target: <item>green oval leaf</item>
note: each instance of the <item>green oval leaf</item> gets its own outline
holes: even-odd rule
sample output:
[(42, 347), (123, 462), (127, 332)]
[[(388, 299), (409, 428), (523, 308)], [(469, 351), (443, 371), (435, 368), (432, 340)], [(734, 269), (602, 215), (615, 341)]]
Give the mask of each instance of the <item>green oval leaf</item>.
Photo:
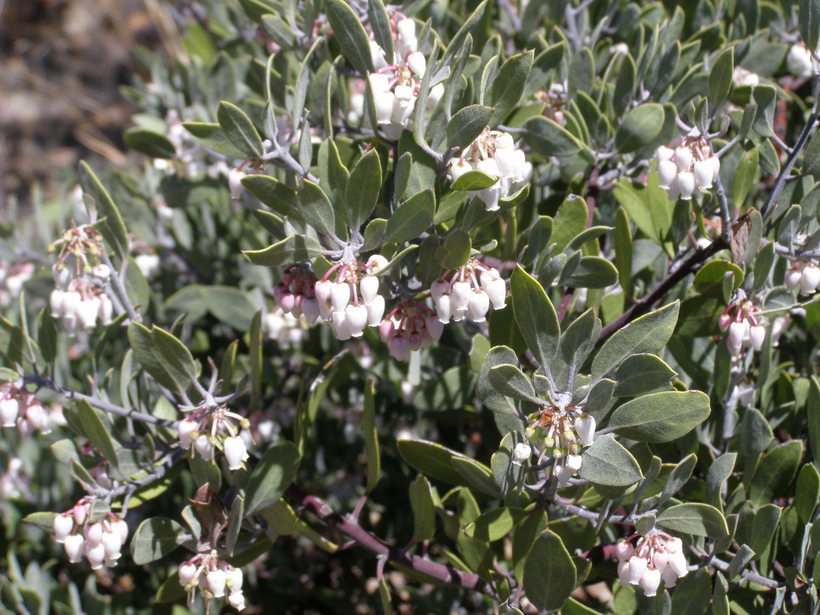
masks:
[(248, 480), (245, 502), (245, 514), (250, 515), (276, 503), (296, 475), (301, 459), (297, 449), (293, 443), (286, 441), (282, 441), (265, 452), (252, 472)]
[(617, 150), (622, 153), (627, 153), (635, 151), (645, 146), (654, 140), (663, 128), (664, 120), (664, 110), (661, 104), (653, 103), (645, 103), (629, 111), (618, 126), (615, 136), (615, 145)]
[(625, 437), (643, 442), (669, 442), (684, 435), (707, 418), (710, 412), (709, 396), (696, 390), (683, 392), (671, 391), (645, 395), (632, 400), (617, 408), (612, 415), (607, 429)]
[(535, 540), (526, 558), (523, 574), (523, 584), (527, 597), (539, 610), (554, 611), (563, 606), (576, 585), (576, 567), (570, 555), (559, 536), (549, 530), (544, 530)]

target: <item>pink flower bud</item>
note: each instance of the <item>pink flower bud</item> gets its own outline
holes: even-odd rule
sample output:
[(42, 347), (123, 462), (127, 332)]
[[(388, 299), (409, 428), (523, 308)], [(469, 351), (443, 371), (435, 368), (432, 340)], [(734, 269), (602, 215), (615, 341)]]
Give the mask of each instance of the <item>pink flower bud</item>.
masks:
[(303, 298), (301, 305), (302, 314), (309, 325), (315, 324), (320, 315), (319, 305), (316, 299)]
[(387, 343), (392, 336), (395, 330), (395, 325), (391, 319), (384, 319), (379, 326), (379, 330), (380, 336), (383, 342)]
[(395, 359), (399, 361), (408, 361), (410, 356), (410, 349), (409, 340), (404, 336), (394, 336), (388, 343), (388, 350)]
[(629, 543), (625, 541), (621, 541), (616, 544), (615, 548), (616, 554), (619, 560), (624, 561), (628, 560), (632, 555), (634, 551), (633, 546)]
[(727, 331), (732, 321), (732, 317), (727, 313), (722, 313), (718, 320), (719, 329), (723, 332)]
[(442, 296), (448, 293), (449, 285), (448, 281), (437, 280), (431, 285), (430, 292), (432, 297), (435, 302)]
[(425, 319), (425, 326), (427, 331), (430, 336), (431, 340), (435, 341), (439, 340), (443, 332), (443, 323), (437, 318), (433, 316), (427, 316)]

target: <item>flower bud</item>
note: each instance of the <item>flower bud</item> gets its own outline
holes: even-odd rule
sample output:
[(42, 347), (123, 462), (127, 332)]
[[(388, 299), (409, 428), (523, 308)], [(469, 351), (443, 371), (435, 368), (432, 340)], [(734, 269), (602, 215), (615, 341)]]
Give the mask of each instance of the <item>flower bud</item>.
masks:
[(578, 472), (582, 465), (582, 457), (579, 455), (571, 454), (566, 457), (565, 464), (568, 470), (570, 470), (573, 474)]
[(374, 299), (366, 305), (367, 315), (367, 322), (369, 326), (378, 326), (382, 320), (385, 308), (385, 298), (381, 295), (376, 295)]
[(466, 173), (470, 171), (474, 170), (471, 164), (465, 160), (462, 160), (458, 158), (452, 158), (449, 162), (449, 172), (453, 182)]
[(98, 522), (85, 525), (83, 529), (83, 533), (85, 537), (87, 547), (94, 547), (101, 544), (103, 536), (103, 529), (101, 523)]
[(242, 592), (234, 592), (229, 595), (228, 599), (228, 603), (234, 608), (239, 611), (243, 610), (246, 606), (244, 597)]
[(765, 340), (766, 330), (764, 326), (757, 324), (759, 325), (752, 325), (749, 330), (749, 339), (750, 343), (754, 350), (759, 351), (762, 347)]
[(790, 269), (786, 274), (784, 280), (784, 284), (788, 290), (792, 290), (799, 286), (802, 278), (802, 274), (800, 270), (796, 269)]
[(224, 570), (211, 570), (206, 574), (207, 586), (215, 598), (223, 597), (225, 595), (226, 575)]
[(351, 304), (346, 307), (345, 314), (350, 333), (352, 337), (359, 337), (363, 334), (363, 330), (368, 322), (368, 313), (367, 308), (364, 304), (354, 305)]
[(658, 162), (659, 185), (663, 188), (668, 189), (677, 176), (678, 170), (676, 165), (672, 160), (666, 159)]
[(677, 184), (680, 196), (683, 200), (690, 200), (695, 190), (696, 184), (694, 174), (688, 171), (678, 173)]
[(680, 146), (675, 149), (673, 159), (679, 172), (688, 172), (692, 163), (693, 155), (691, 149), (685, 146)]
[(77, 563), (81, 561), (83, 556), (85, 540), (81, 534), (72, 534), (65, 537), (64, 542), (64, 549), (71, 563)]
[(748, 323), (745, 321), (735, 321), (730, 324), (728, 329), (727, 344), (732, 354), (738, 354), (742, 346), (743, 341), (747, 334), (748, 330)]
[(435, 303), (438, 319), (445, 325), (450, 319), (452, 315), (452, 301), (451, 297), (448, 293), (447, 295), (442, 295)]
[(104, 532), (102, 539), (102, 545), (104, 549), (106, 559), (112, 560), (116, 560), (120, 557), (122, 544), (121, 537), (117, 530)]
[(624, 561), (628, 560), (632, 555), (634, 551), (633, 546), (629, 543), (625, 541), (620, 541), (615, 545), (616, 554), (619, 560)]
[(513, 451), (513, 463), (520, 466), (527, 462), (530, 458), (532, 454), (532, 450), (529, 444), (525, 442), (521, 442), (516, 444)]
[(241, 590), (243, 583), (243, 574), (241, 569), (233, 567), (226, 570), (226, 580), (227, 586), (233, 594)]
[(374, 68), (378, 70), (388, 65), (385, 57), (385, 53), (384, 49), (375, 42), (371, 40), (369, 43), (371, 57)]
[(5, 427), (14, 427), (19, 411), (19, 405), (17, 400), (12, 398), (0, 400), (0, 423)]
[(213, 457), (213, 446), (210, 441), (209, 437), (205, 434), (200, 434), (195, 441), (195, 449), (198, 454), (205, 459), (211, 460)]
[(376, 275), (382, 270), (388, 266), (389, 262), (386, 257), (379, 254), (372, 254), (368, 259), (366, 263), (366, 268), (367, 272), (371, 275)]
[(443, 333), (443, 323), (437, 318), (433, 316), (427, 316), (425, 319), (425, 326), (427, 331), (432, 341), (438, 341)]
[(802, 292), (807, 294), (813, 292), (820, 284), (820, 267), (812, 264), (807, 264), (802, 270), (799, 285)]
[(420, 78), (424, 76), (426, 69), (426, 60), (422, 52), (414, 51), (407, 56), (406, 63), (409, 68)]
[(50, 293), (49, 302), (52, 318), (60, 318), (63, 314), (63, 305), (64, 291), (56, 288)]
[(230, 194), (232, 199), (236, 200), (240, 199), (245, 189), (242, 183), (242, 179), (246, 177), (246, 173), (238, 169), (231, 169), (228, 173), (228, 182)]
[(585, 413), (583, 413), (576, 418), (574, 423), (575, 431), (582, 446), (586, 447), (591, 445), (593, 441), (596, 428), (596, 421), (594, 417)]
[(314, 294), (319, 304), (326, 303), (330, 300), (331, 294), (332, 283), (327, 280), (320, 280), (315, 283), (314, 288)]
[(487, 311), (489, 310), (490, 300), (488, 294), (482, 290), (475, 290), (470, 293), (468, 307), (469, 317), (475, 322), (483, 322), (486, 318)]
[(367, 275), (362, 278), (359, 284), (360, 292), (365, 303), (371, 303), (378, 293), (379, 285), (379, 281), (377, 277), (372, 275)]
[(64, 514), (59, 514), (55, 516), (53, 523), (54, 536), (56, 543), (63, 543), (74, 527), (74, 520), (70, 515)]
[(247, 458), (246, 446), (244, 440), (239, 436), (230, 436), (224, 439), (223, 447), (223, 451), (230, 470), (237, 470), (242, 468), (244, 460)]
[(640, 580), (640, 586), (643, 590), (645, 595), (648, 597), (652, 597), (656, 595), (661, 579), (661, 575), (659, 571), (655, 569), (647, 569)]
[(197, 430), (198, 423), (190, 418), (186, 418), (178, 423), (177, 427), (180, 443), (183, 449), (189, 449), (192, 443), (192, 434)]
[(187, 587), (197, 576), (197, 566), (190, 563), (186, 563), (179, 567), (178, 572), (179, 579), (180, 583), (183, 587)]
[(647, 569), (648, 562), (645, 558), (634, 555), (628, 560), (628, 571), (630, 583), (638, 583)]
[(331, 299), (334, 311), (343, 312), (349, 303), (351, 292), (350, 285), (345, 283), (332, 283), (331, 288)]
[(653, 554), (652, 559), (652, 564), (654, 568), (658, 570), (663, 570), (667, 566), (669, 558), (669, 554), (665, 551), (658, 550)]
[(410, 347), (408, 338), (402, 335), (392, 337), (388, 343), (388, 350), (393, 357), (398, 361), (408, 361), (410, 356)]
[(86, 541), (84, 551), (87, 559), (92, 570), (97, 570), (102, 568), (105, 560), (105, 548), (101, 542), (93, 545)]

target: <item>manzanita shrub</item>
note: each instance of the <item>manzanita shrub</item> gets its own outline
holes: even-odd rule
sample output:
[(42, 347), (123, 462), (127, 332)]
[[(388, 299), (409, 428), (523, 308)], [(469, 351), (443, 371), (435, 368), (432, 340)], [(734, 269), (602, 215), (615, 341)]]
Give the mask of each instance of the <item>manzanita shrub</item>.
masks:
[(386, 7), (381, 0), (207, 0), (166, 6), (180, 34), (177, 57), (137, 52), (144, 69), (124, 93), (139, 109), (123, 139), (136, 152), (130, 169), (79, 169), (79, 188), (4, 219), (0, 279), (0, 404), (4, 575), (0, 579), (3, 613), (103, 613), (193, 612), (360, 613), (818, 613), (820, 382), (817, 377), (820, 141), (818, 134), (820, 1), (576, 2), (421, 0)]

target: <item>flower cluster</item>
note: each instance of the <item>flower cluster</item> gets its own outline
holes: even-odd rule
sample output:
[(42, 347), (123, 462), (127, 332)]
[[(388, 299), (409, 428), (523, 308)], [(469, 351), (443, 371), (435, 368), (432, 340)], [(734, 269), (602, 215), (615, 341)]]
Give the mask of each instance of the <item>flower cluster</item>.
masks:
[(20, 294), (23, 284), (31, 278), (35, 270), (34, 264), (30, 262), (23, 262), (9, 263), (4, 261), (0, 261), (0, 306), (6, 306), (15, 298)]
[(742, 349), (750, 347), (757, 351), (762, 348), (766, 335), (766, 330), (763, 320), (759, 314), (760, 309), (746, 298), (728, 305), (718, 320), (719, 328), (724, 332), (728, 332), (726, 343), (731, 354), (735, 356), (741, 355)]
[(411, 351), (430, 347), (434, 341), (438, 341), (443, 331), (443, 323), (430, 308), (421, 304), (410, 302), (396, 307), (382, 322), (379, 329), (381, 338), (387, 345), (389, 352), (396, 360), (403, 361), (409, 360)]
[(17, 427), (23, 435), (29, 435), (34, 429), (43, 433), (50, 433), (53, 424), (62, 422), (62, 412), (58, 410), (60, 417), (56, 417), (53, 410), (45, 408), (35, 396), (24, 388), (22, 379), (15, 382), (6, 382), (0, 383), (0, 424), (4, 427)]
[(618, 575), (622, 586), (639, 585), (647, 597), (655, 596), (662, 580), (665, 587), (673, 587), (679, 579), (688, 573), (688, 565), (682, 550), (682, 541), (661, 531), (653, 529), (638, 538), (634, 546), (630, 542), (637, 534), (624, 541), (619, 542), (616, 546), (616, 553), (619, 561), (618, 568)]
[(656, 152), (657, 168), (660, 179), (660, 186), (668, 190), (670, 199), (675, 200), (679, 199), (690, 200), (696, 189), (703, 191), (708, 190), (717, 178), (720, 168), (720, 163), (718, 157), (714, 155), (708, 141), (698, 135), (691, 135), (683, 138), (680, 144), (673, 148), (662, 146), (658, 148)]
[(240, 611), (246, 607), (242, 590), (243, 576), (241, 569), (236, 568), (224, 561), (220, 560), (216, 551), (212, 550), (208, 553), (199, 553), (181, 565), (178, 571), (180, 585), (187, 591), (189, 604), (193, 601), (197, 587), (201, 591), (206, 601), (227, 596), (227, 602), (234, 608)]
[[(559, 405), (555, 406), (545, 406), (528, 417), (529, 425), (525, 432), (527, 437), (541, 452), (541, 457), (551, 457), (554, 461), (552, 473), (558, 479), (559, 485), (565, 485), (580, 469), (582, 464), (581, 449), (592, 444), (596, 427), (596, 420), (578, 408), (568, 405)], [(522, 446), (516, 452), (519, 463), (523, 463), (524, 450)]]
[(792, 290), (799, 287), (801, 294), (813, 294), (820, 286), (820, 268), (816, 264), (794, 261), (785, 276), (784, 283), (787, 289)]
[(456, 269), (448, 279), (449, 271), (432, 284), (430, 291), (439, 319), (445, 324), (451, 320), (458, 322), (466, 317), (475, 322), (483, 322), (489, 309), (503, 309), (506, 304), (506, 286), (497, 269), (488, 266), (473, 257), (464, 265)]
[[(376, 118), (380, 129), (389, 140), (397, 140), (404, 129), (412, 127), (412, 117), (425, 73), (427, 69), (425, 56), (418, 50), (418, 43), (415, 32), (416, 26), (414, 19), (401, 17), (395, 12), (391, 21), (394, 39), (394, 57), (389, 62), (382, 48), (374, 41), (370, 42), (372, 59), (376, 72), (367, 76), (373, 96)], [(426, 103), (428, 108), (434, 108), (443, 94), (444, 90), (442, 83), (431, 84)]]
[(85, 557), (93, 570), (115, 566), (121, 555), (122, 546), (127, 542), (128, 527), (124, 520), (109, 512), (102, 520), (92, 522), (89, 518), (91, 513), (91, 500), (84, 497), (69, 511), (56, 515), (53, 522), (55, 540), (62, 544), (71, 563), (78, 563)]
[(306, 334), (306, 326), (304, 322), (292, 314), (286, 312), (279, 306), (275, 306), (272, 310), (263, 315), (262, 324), (263, 333), (267, 339), (277, 342), (281, 348), (287, 349), (300, 345), (305, 338)]
[[(381, 255), (372, 255), (366, 263), (357, 260), (350, 263), (337, 263), (329, 269), (322, 279), (316, 282), (313, 289), (320, 316), (326, 321), (331, 323), (338, 339), (343, 340), (361, 336), (366, 326), (380, 326), (385, 308), (385, 298), (378, 293), (379, 285), (378, 272), (389, 264)], [(304, 314), (304, 300), (301, 310)]]
[(192, 455), (198, 455), (207, 460), (213, 461), (215, 448), (223, 451), (230, 470), (242, 469), (248, 457), (245, 435), (250, 441), (249, 421), (243, 417), (222, 406), (210, 407), (204, 406), (191, 410), (189, 416), (178, 423), (177, 427), (180, 444), (183, 449), (190, 450)]
[(286, 268), (281, 279), (273, 289), (274, 298), (284, 314), (289, 315), (295, 318), (304, 317), (308, 325), (314, 324), (320, 315), (320, 308), (315, 293), (316, 277), (304, 264), (292, 264)]
[(786, 58), (786, 64), (789, 71), (793, 74), (798, 77), (806, 78), (811, 77), (814, 73), (814, 65), (811, 51), (801, 41), (792, 46), (789, 51)]
[(448, 164), (452, 181), (471, 171), (479, 171), (496, 180), (494, 184), (481, 190), (470, 191), (471, 195), (476, 196), (484, 202), (488, 211), (494, 211), (500, 208), (500, 200), (510, 197), (529, 180), (532, 174), (532, 164), (526, 160), (523, 150), (517, 148), (512, 136), (506, 132), (486, 129), (473, 142), (462, 151), (459, 157), (451, 159)]
[(80, 225), (67, 230), (62, 238), (53, 244), (52, 249), (61, 244), (60, 254), (52, 269), (55, 286), (49, 300), (52, 318), (61, 320), (63, 327), (71, 334), (83, 329), (92, 329), (99, 322), (104, 325), (111, 323), (113, 305), (107, 293), (107, 287), (111, 271), (107, 265), (97, 262), (92, 267), (92, 262), (98, 261), (103, 249), (99, 232), (90, 225)]

